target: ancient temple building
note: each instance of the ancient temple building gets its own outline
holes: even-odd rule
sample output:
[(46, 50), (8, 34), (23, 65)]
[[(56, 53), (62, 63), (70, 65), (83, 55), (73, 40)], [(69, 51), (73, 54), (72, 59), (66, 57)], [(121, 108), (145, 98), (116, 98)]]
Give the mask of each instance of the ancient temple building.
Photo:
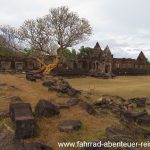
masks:
[(137, 58), (138, 59), (124, 58), (114, 58), (108, 45), (103, 51), (101, 48), (98, 42), (97, 42), (95, 46), (92, 50), (92, 52), (88, 55), (83, 57), (77, 56), (78, 57), (73, 60), (70, 60), (66, 63), (66, 67), (64, 69), (60, 68), (59, 68), (57, 73), (61, 75), (69, 74), (72, 75), (80, 75), (85, 74), (97, 76), (108, 73), (108, 74), (112, 74), (113, 73), (117, 75), (134, 75), (147, 74), (147, 59), (142, 51)]
[(13, 71), (20, 72), (35, 69), (33, 68), (37, 68), (37, 64), (36, 61), (31, 58), (14, 57), (8, 57), (0, 56), (0, 71)]
[[(61, 64), (60, 64), (58, 68), (54, 71), (56, 75), (87, 75), (100, 76), (104, 74), (129, 75), (143, 75), (148, 73), (147, 70), (147, 59), (142, 51), (137, 58), (138, 59), (124, 58), (114, 58), (108, 45), (103, 51), (101, 48), (98, 42), (97, 42), (94, 48), (93, 47), (90, 53), (90, 54), (84, 56), (80, 55), (77, 55), (77, 57), (73, 59), (66, 60)], [(16, 57), (8, 57), (0, 56), (0, 71), (10, 71), (14, 70), (17, 72), (26, 71), (36, 69), (38, 69), (39, 65), (35, 59), (26, 57), (22, 58)], [(45, 61), (49, 63), (51, 63), (51, 61), (46, 57), (45, 56)]]

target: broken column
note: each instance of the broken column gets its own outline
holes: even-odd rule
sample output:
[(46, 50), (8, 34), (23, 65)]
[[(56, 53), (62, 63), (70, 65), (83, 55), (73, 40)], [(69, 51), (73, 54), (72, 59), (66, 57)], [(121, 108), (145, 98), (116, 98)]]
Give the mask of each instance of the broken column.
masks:
[(10, 104), (9, 111), (11, 120), (14, 122), (15, 126), (15, 135), (17, 139), (22, 139), (29, 138), (35, 136), (35, 133), (36, 129), (34, 116), (33, 116), (31, 107), (29, 103), (16, 103), (14, 104)]

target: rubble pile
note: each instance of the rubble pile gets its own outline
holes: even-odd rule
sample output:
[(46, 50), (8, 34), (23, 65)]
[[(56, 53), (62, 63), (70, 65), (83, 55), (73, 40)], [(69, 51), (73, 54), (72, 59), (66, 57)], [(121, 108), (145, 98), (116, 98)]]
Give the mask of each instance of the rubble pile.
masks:
[(48, 91), (54, 91), (62, 93), (67, 94), (70, 96), (75, 96), (80, 93), (80, 91), (75, 89), (72, 87), (71, 87), (69, 83), (62, 78), (58, 78), (60, 79), (49, 79), (43, 82), (43, 86), (44, 86), (48, 87)]

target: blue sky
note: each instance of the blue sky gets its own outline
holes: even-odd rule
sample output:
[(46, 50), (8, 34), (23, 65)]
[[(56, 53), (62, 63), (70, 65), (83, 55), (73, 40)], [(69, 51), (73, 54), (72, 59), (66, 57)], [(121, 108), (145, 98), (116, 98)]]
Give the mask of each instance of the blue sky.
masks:
[(136, 58), (140, 51), (142, 50), (149, 59), (150, 61), (150, 10), (149, 8), (150, 4), (150, 0), (0, 0), (0, 24), (9, 24), (18, 27), (23, 23), (25, 19), (34, 18), (47, 14), (49, 9), (52, 8), (65, 5), (69, 7), (73, 11), (77, 12), (81, 18), (82, 17), (87, 18), (90, 22), (90, 23), (93, 28), (93, 35), (91, 36), (89, 41), (80, 44), (76, 47), (80, 47), (82, 45), (93, 47), (97, 41), (98, 41), (103, 49), (108, 44), (110, 48), (115, 57), (127, 57)]

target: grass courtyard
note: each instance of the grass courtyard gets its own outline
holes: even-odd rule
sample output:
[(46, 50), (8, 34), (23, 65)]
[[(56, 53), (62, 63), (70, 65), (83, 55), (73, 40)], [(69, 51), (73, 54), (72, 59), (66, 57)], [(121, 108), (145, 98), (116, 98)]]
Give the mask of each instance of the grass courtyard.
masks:
[(92, 90), (99, 93), (103, 94), (114, 95), (120, 96), (125, 98), (136, 97), (149, 97), (150, 99), (150, 76), (119, 76), (121, 77), (117, 77), (114, 79), (99, 79), (90, 77), (80, 78), (67, 79), (73, 87), (84, 91), (85, 90), (87, 91)]

